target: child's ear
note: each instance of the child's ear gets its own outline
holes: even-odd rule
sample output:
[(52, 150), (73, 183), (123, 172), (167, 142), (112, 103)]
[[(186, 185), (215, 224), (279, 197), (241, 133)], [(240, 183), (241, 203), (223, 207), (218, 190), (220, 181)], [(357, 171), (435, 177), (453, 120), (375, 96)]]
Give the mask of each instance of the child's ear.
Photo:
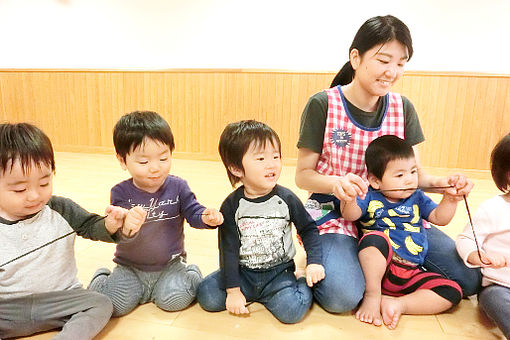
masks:
[(239, 178), (243, 177), (244, 174), (242, 170), (234, 166), (229, 166), (228, 168), (231, 173), (235, 176)]
[(380, 188), (380, 183), (381, 181), (374, 175), (370, 173), (369, 173), (367, 177), (368, 180), (370, 185), (373, 188), (377, 190)]
[(121, 155), (117, 154), (116, 155), (116, 156), (120, 164), (122, 169), (125, 170), (127, 170), (127, 167), (124, 159)]

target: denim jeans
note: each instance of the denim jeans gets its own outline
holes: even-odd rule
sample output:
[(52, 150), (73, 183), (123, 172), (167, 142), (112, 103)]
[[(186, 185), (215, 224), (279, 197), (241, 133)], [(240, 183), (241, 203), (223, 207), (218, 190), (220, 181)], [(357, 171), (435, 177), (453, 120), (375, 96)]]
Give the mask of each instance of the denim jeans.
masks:
[(328, 312), (337, 313), (347, 312), (357, 307), (363, 296), (365, 288), (364, 276), (358, 258), (358, 240), (353, 237), (341, 234), (324, 234), (319, 237), (321, 241), (323, 260), (323, 265), (325, 269), (325, 278), (313, 287), (313, 295), (318, 304)]
[(479, 305), (488, 316), (495, 321), (498, 326), (503, 332), (506, 338), (510, 340), (510, 288), (494, 284), (484, 288), (479, 294), (478, 298), (479, 300)]
[[(294, 261), (276, 266), (267, 270), (252, 270), (242, 267), (240, 269), (240, 273), (241, 281), (240, 288), (245, 297), (248, 302), (254, 301), (262, 303), (278, 320), (284, 323), (295, 323), (300, 321), (308, 311), (312, 303), (312, 296), (311, 289), (308, 287), (304, 278), (296, 279), (294, 272), (295, 268)], [(225, 310), (226, 292), (222, 283), (220, 270), (209, 275), (203, 280), (199, 286), (197, 294), (197, 301), (204, 310), (212, 312), (221, 311)]]
[(457, 282), (461, 287), (465, 297), (476, 294), (481, 290), (481, 272), (479, 268), (468, 268), (457, 253), (455, 243), (451, 238), (436, 227), (429, 228), (431, 229), (426, 229), (428, 238), (429, 248), (423, 267), (427, 270), (441, 274), (446, 278)]

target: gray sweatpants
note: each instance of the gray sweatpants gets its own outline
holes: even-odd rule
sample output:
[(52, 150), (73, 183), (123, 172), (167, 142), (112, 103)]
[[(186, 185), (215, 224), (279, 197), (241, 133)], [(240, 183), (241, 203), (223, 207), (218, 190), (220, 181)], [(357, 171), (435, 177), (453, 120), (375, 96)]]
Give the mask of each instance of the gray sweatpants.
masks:
[(108, 298), (98, 293), (81, 288), (68, 290), (35, 294), (23, 297), (8, 299), (0, 299), (0, 338), (26, 336), (37, 332), (46, 331), (58, 328), (63, 328), (53, 339), (84, 340), (90, 340), (101, 331), (110, 319), (112, 312), (112, 304)]
[(169, 262), (163, 270), (155, 272), (145, 272), (132, 267), (117, 265), (112, 272), (105, 268), (101, 268), (97, 271), (92, 279), (88, 289), (99, 292), (109, 297), (113, 304), (113, 316), (116, 317), (125, 315), (130, 312), (137, 306), (148, 302), (152, 302), (165, 311), (176, 311), (184, 309), (194, 301), (198, 287), (203, 278), (197, 265), (186, 265), (184, 258), (178, 256)]

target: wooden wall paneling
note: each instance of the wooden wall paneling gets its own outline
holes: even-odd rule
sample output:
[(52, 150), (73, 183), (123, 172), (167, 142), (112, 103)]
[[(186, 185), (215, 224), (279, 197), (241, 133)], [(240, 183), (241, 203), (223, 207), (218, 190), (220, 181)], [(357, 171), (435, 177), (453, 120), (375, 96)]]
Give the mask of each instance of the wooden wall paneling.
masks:
[(491, 149), (491, 141), (497, 130), (495, 128), (495, 119), (497, 115), (487, 113), (491, 111), (491, 107), (495, 104), (491, 99), (491, 95), (487, 92), (488, 86), (488, 79), (476, 77), (476, 86), (475, 90), (476, 92), (473, 99), (473, 116), (462, 115), (465, 121), (469, 123), (470, 129), (465, 128), (466, 133), (463, 141), (466, 145), (471, 144), (472, 147), (467, 150), (462, 150), (466, 153), (470, 155), (468, 166), (473, 168), (480, 164), (488, 164), (489, 156)]
[(455, 111), (455, 106), (457, 99), (456, 94), (457, 78), (444, 77), (439, 80), (439, 82), (436, 94), (438, 120), (443, 123), (437, 125), (442, 134), (442, 139), (433, 141), (435, 145), (431, 148), (433, 152), (441, 154), (441, 162), (439, 166), (450, 168), (455, 166), (460, 152), (465, 151), (462, 145), (461, 139), (463, 134), (462, 127), (465, 121), (461, 115), (457, 115)]
[(510, 81), (507, 79), (498, 79), (498, 83), (497, 87), (499, 91), (495, 102), (496, 104), (495, 111), (500, 115), (502, 124), (499, 125), (499, 136), (503, 136), (510, 133)]
[(217, 74), (213, 76), (214, 81), (211, 88), (207, 90), (212, 102), (212, 113), (210, 121), (206, 122), (205, 133), (208, 139), (208, 145), (206, 156), (213, 157), (217, 157), (217, 150), (219, 137), (224, 128), (224, 122), (223, 117), (226, 115), (228, 102), (225, 99), (227, 95), (227, 87), (229, 83), (228, 75), (224, 73), (220, 74)]
[[(466, 100), (467, 90), (468, 90), (467, 86), (469, 83), (469, 78), (456, 78), (457, 84), (456, 83), (455, 97), (452, 101), (453, 106), (452, 111), (455, 118), (459, 123), (459, 127), (464, 134), (470, 134), (471, 127), (467, 126), (460, 128), (462, 122), (466, 121), (466, 117), (463, 113), (466, 109), (469, 104)], [(472, 141), (470, 141), (466, 144), (462, 145), (463, 151), (457, 154), (459, 155), (459, 160), (463, 160), (466, 165), (469, 161), (467, 155), (469, 155), (469, 150), (471, 147)], [(447, 151), (450, 152), (450, 150)]]
[(164, 115), (167, 119), (173, 131), (176, 145), (175, 151), (186, 152), (184, 139), (185, 137), (184, 133), (185, 113), (185, 106), (184, 79), (182, 74), (177, 73), (175, 74), (169, 74), (168, 84), (169, 88), (168, 89), (171, 93), (171, 102)]
[[(465, 103), (463, 111), (458, 113), (462, 117), (471, 117), (470, 121), (477, 124), (481, 128), (485, 127), (484, 122), (476, 119), (479, 118), (476, 113), (475, 108), (476, 100), (480, 97), (480, 93), (477, 90), (478, 84), (476, 78), (467, 77), (462, 79), (462, 81), (466, 82), (466, 92), (464, 96), (461, 100)], [(469, 133), (469, 140), (467, 145), (474, 145), (468, 148), (470, 157), (466, 161), (466, 168), (472, 168), (473, 162), (476, 162), (475, 157), (476, 153), (473, 149), (483, 148), (483, 142), (479, 138), (479, 132), (473, 135), (474, 131), (472, 131), (468, 126), (464, 126), (464, 131)]]
[[(86, 117), (86, 121), (85, 126), (88, 132), (82, 137), (85, 143), (89, 145), (101, 145), (101, 140), (102, 130), (100, 129), (101, 125), (101, 118), (99, 108), (99, 89), (104, 93), (104, 88), (99, 88), (100, 84), (98, 74), (86, 73), (88, 74), (84, 74), (85, 86), (85, 97), (77, 97), (75, 94), (75, 98), (83, 104), (83, 106), (73, 103), (72, 111), (79, 110), (83, 112), (82, 114)], [(77, 129), (84, 128), (78, 126), (75, 128)], [(74, 91), (78, 89), (73, 85)], [(70, 117), (73, 117), (72, 112)]]
[(7, 92), (6, 79), (4, 79), (8, 77), (0, 77), (0, 122), (6, 121), (7, 119), (6, 115), (7, 107), (6, 103), (7, 99)]
[[(418, 145), (418, 148), (420, 156), (420, 161), (422, 165), (429, 165), (431, 156), (427, 146), (434, 138), (433, 134), (435, 130), (432, 125), (435, 119), (433, 110), (430, 108), (430, 103), (425, 100), (429, 98), (433, 95), (429, 92), (429, 88), (425, 88), (425, 77), (421, 76), (417, 76), (412, 78), (403, 77), (402, 82), (403, 86), (400, 92), (404, 95), (412, 102), (417, 112), (423, 132), (425, 136), (425, 142)], [(427, 92), (427, 96), (423, 94)]]
[[(204, 155), (210, 154), (210, 147), (213, 143), (211, 133), (209, 133), (211, 125), (214, 121), (214, 103), (213, 99), (215, 90), (215, 80), (214, 82), (215, 75), (205, 73), (200, 75), (198, 86), (201, 87), (200, 84), (205, 83), (208, 85), (201, 89), (201, 94), (198, 100), (199, 110), (197, 119), (200, 123), (200, 149)], [(205, 100), (201, 100), (201, 98), (205, 98)]]
[[(482, 108), (483, 112), (483, 117), (493, 117), (493, 124), (491, 127), (493, 133), (491, 135), (489, 147), (491, 151), (499, 139), (510, 132), (510, 82), (508, 79), (500, 78), (495, 81), (489, 83), (489, 87), (486, 94), (490, 95), (487, 107)], [(487, 157), (487, 167), (489, 163), (489, 154)]]
[[(49, 74), (48, 83), (42, 85), (38, 92), (38, 98), (47, 98), (50, 100), (44, 105), (40, 105), (40, 103), (36, 103), (37, 107), (33, 117), (39, 120), (42, 124), (41, 128), (49, 134), (54, 144), (59, 145), (78, 145), (75, 139), (75, 135), (83, 133), (82, 128), (71, 133), (72, 127), (72, 123), (66, 111), (69, 100), (69, 85), (67, 87), (63, 78), (66, 74), (55, 72)], [(50, 119), (53, 126), (53, 130), (48, 132), (45, 119)], [(76, 112), (75, 120), (83, 120), (78, 116), (78, 112)], [(73, 78), (77, 73), (68, 76)], [(47, 111), (48, 117), (43, 113)], [(27, 86), (26, 82), (23, 86)], [(37, 72), (35, 75), (38, 76)]]
[[(56, 147), (71, 151), (113, 151), (111, 131), (115, 123), (121, 115), (134, 110), (153, 110), (162, 114), (169, 122), (176, 138), (176, 152), (184, 157), (200, 159), (218, 159), (217, 144), (221, 132), (228, 122), (244, 119), (258, 119), (271, 125), (280, 134), (284, 159), (291, 160), (297, 156), (295, 145), (298, 137), (300, 117), (308, 98), (315, 93), (328, 87), (334, 73), (289, 72), (246, 70), (91, 71), (87, 70), (0, 70), (0, 120), (29, 121), (37, 124), (47, 132)], [(510, 77), (474, 74), (450, 74), (426, 72), (409, 72), (394, 86), (394, 90), (408, 97), (416, 107), (427, 141), (419, 146), (421, 163), (425, 166), (474, 169), (488, 169), (488, 154), (499, 138), (510, 131)]]
[[(394, 86), (394, 92), (400, 93), (408, 98), (414, 105), (419, 117), (422, 128), (423, 130), (424, 117), (425, 113), (417, 106), (417, 95), (414, 93), (420, 93), (421, 81), (421, 77), (402, 77)], [(424, 165), (424, 159), (425, 153), (423, 149), (424, 142), (417, 146), (418, 147), (420, 163)]]
[(495, 138), (491, 146), (492, 147), (496, 144), (499, 139), (509, 133), (510, 133), (510, 82), (506, 79), (499, 79), (496, 85), (497, 93), (495, 96), (494, 105), (491, 113), (490, 111), (486, 112), (487, 115), (492, 114), (498, 117), (497, 121), (500, 123), (495, 128), (496, 131), (499, 138)]
[(124, 113), (120, 103), (119, 95), (123, 86), (122, 82), (119, 80), (124, 78), (121, 73), (112, 73), (102, 72), (100, 76), (104, 79), (101, 85), (100, 85), (104, 92), (99, 93), (99, 101), (100, 109), (99, 109), (102, 125), (102, 134), (103, 136), (101, 146), (113, 150), (113, 128), (119, 117)]
[[(278, 74), (277, 78), (280, 84), (280, 90), (276, 99), (281, 103), (281, 107), (280, 111), (283, 118), (285, 116), (285, 112), (289, 112), (292, 107), (293, 99), (291, 94), (292, 92), (292, 81), (289, 82), (289, 77), (285, 74)], [(295, 158), (294, 151), (291, 147), (285, 146), (291, 143), (291, 141), (286, 140), (286, 135), (283, 135), (284, 131), (275, 126), (275, 130), (279, 135), (279, 137), (282, 143), (282, 159), (287, 160)]]

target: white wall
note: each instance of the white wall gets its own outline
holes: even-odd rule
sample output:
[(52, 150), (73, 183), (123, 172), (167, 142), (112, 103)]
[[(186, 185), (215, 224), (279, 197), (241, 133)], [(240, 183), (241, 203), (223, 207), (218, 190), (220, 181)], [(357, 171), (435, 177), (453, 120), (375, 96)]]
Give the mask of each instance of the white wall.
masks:
[(48, 0), (0, 0), (0, 68), (59, 68), (126, 69), (207, 68), (247, 68), (336, 71), (347, 60), (348, 48), (357, 29), (368, 18), (377, 15), (393, 14), (410, 26), (416, 53), (406, 69), (414, 70), (484, 72), (510, 74), (509, 49), (510, 37), (510, 0), (371, 0), (367, 1), (319, 0)]

